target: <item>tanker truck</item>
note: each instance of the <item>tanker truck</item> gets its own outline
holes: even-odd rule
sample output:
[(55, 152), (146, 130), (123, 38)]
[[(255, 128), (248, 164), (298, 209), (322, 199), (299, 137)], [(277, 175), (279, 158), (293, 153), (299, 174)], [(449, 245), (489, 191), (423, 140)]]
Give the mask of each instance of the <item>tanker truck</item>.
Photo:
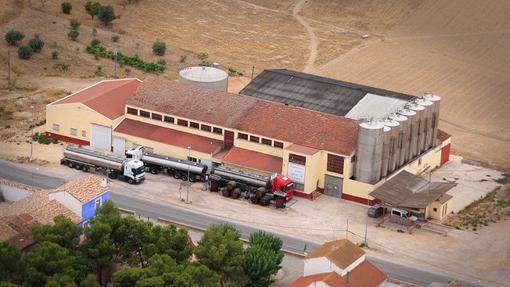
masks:
[(164, 172), (169, 175), (173, 175), (174, 178), (194, 182), (203, 180), (207, 171), (207, 166), (192, 161), (176, 159), (171, 157), (160, 155), (146, 151), (141, 145), (126, 152), (126, 157), (140, 160), (144, 162), (146, 169), (153, 174), (157, 174), (161, 172)]
[(81, 147), (67, 146), (64, 150), (64, 156), (61, 160), (61, 164), (87, 172), (91, 169), (99, 170), (107, 173), (109, 178), (114, 179), (118, 178), (126, 181), (131, 184), (143, 182), (145, 178), (145, 169), (144, 164), (142, 161), (134, 159), (127, 159), (123, 156), (121, 156), (111, 153)]
[(290, 179), (284, 176), (275, 173), (270, 176), (265, 176), (247, 172), (233, 168), (221, 165), (214, 168), (209, 179), (211, 186), (211, 191), (219, 191), (224, 197), (231, 197), (235, 199), (242, 197), (249, 200), (254, 204), (258, 204), (266, 206), (272, 203), (278, 208), (284, 208), (287, 202), (291, 200), (294, 194), (294, 185)]

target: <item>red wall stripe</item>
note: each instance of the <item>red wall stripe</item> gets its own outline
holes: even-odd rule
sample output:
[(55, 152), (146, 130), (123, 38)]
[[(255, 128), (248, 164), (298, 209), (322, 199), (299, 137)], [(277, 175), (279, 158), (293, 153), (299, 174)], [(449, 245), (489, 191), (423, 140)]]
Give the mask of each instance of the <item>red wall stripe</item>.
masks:
[(46, 133), (46, 134), (48, 137), (63, 141), (72, 143), (80, 145), (90, 145), (89, 141), (86, 141), (70, 137), (58, 134), (47, 132)]

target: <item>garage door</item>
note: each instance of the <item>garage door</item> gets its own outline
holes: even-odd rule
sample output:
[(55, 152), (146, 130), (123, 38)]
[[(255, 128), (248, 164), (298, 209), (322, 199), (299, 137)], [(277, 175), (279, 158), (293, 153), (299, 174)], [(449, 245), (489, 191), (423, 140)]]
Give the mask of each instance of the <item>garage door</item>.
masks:
[(123, 138), (118, 137), (114, 137), (113, 140), (113, 152), (119, 154), (124, 154), (125, 152), (125, 139)]
[(110, 151), (112, 146), (111, 141), (111, 128), (95, 124), (91, 124), (91, 130), (90, 134), (91, 138), (90, 142), (90, 146), (99, 149), (103, 150)]
[(327, 195), (340, 198), (342, 193), (342, 178), (328, 175), (325, 175), (325, 184), (324, 193)]

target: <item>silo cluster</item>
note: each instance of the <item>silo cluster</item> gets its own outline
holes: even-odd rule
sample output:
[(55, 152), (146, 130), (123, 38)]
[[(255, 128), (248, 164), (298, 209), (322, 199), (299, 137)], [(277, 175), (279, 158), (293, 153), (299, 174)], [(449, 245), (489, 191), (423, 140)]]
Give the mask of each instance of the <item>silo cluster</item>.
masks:
[(430, 93), (425, 93), (424, 96), (410, 102), (396, 112), (390, 115), (385, 119), (381, 121), (368, 121), (359, 123), (358, 136), (358, 146), (356, 167), (355, 174), (356, 179), (363, 182), (373, 184), (407, 163), (413, 160), (429, 149), (437, 146), (437, 135), (439, 111), (440, 97)]

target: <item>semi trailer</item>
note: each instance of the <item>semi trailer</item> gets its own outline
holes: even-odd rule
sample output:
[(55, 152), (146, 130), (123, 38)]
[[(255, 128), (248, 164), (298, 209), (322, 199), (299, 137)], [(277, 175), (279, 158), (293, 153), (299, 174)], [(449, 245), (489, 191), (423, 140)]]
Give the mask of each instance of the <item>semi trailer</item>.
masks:
[(134, 159), (130, 159), (111, 153), (81, 147), (67, 146), (64, 150), (63, 157), (61, 160), (61, 164), (87, 172), (91, 169), (106, 172), (109, 178), (114, 179), (118, 178), (126, 181), (131, 184), (143, 182), (145, 178), (145, 169), (144, 164), (142, 161)]
[(264, 206), (268, 205), (272, 203), (278, 208), (284, 208), (287, 202), (291, 200), (294, 194), (294, 185), (290, 179), (282, 175), (274, 174), (267, 176), (247, 172), (237, 169), (220, 165), (214, 168), (210, 176), (211, 191), (219, 191), (224, 197), (231, 197), (235, 199), (242, 197), (249, 200), (255, 204), (260, 204)]
[(204, 180), (207, 170), (207, 166), (196, 162), (185, 160), (176, 159), (171, 157), (160, 155), (146, 151), (141, 145), (126, 152), (126, 157), (140, 160), (144, 162), (146, 169), (153, 174), (164, 172), (175, 177), (174, 178), (192, 182)]

